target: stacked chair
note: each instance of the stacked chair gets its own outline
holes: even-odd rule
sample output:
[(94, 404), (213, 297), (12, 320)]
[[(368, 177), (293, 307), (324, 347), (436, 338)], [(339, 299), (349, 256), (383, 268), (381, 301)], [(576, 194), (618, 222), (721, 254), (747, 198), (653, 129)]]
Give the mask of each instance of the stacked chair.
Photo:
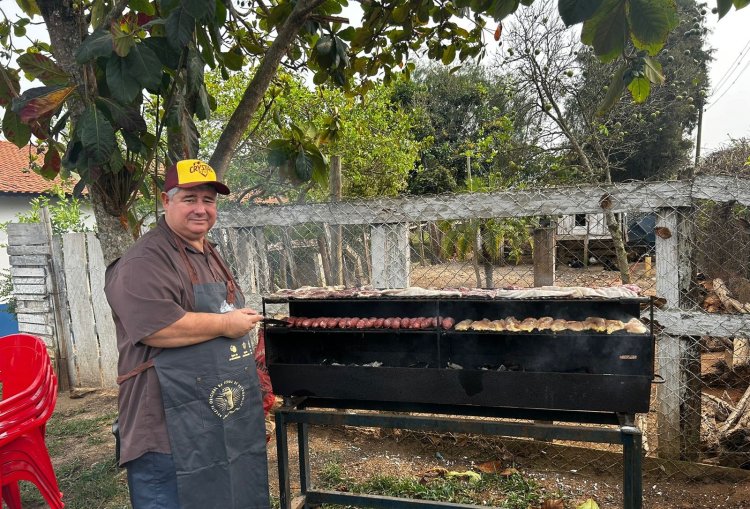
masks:
[(45, 441), (46, 424), (54, 409), (57, 393), (57, 380), (43, 340), (37, 337), (25, 334), (16, 334), (0, 338), (0, 382), (2, 386), (2, 396), (0, 400), (0, 483), (2, 499), (10, 509), (22, 509), (18, 481), (25, 480), (34, 483), (50, 507), (56, 509), (64, 506)]

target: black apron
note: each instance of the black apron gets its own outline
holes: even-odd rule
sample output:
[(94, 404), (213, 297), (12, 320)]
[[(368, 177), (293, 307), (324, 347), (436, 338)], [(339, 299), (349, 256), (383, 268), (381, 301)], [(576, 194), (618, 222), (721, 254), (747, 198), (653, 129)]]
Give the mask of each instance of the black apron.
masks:
[[(270, 507), (268, 485), (265, 427), (262, 400), (251, 343), (247, 335), (237, 339), (221, 337), (187, 347), (163, 349), (153, 360), (161, 388), (169, 439), (176, 470), (181, 509), (266, 509)], [(230, 285), (220, 282), (193, 285), (196, 312), (220, 313), (223, 302), (237, 300), (237, 308), (244, 304), (241, 292), (234, 292), (234, 283), (222, 261), (216, 256)], [(191, 274), (195, 271), (183, 251), (184, 245), (178, 240), (180, 250)], [(215, 251), (207, 245), (214, 256)]]

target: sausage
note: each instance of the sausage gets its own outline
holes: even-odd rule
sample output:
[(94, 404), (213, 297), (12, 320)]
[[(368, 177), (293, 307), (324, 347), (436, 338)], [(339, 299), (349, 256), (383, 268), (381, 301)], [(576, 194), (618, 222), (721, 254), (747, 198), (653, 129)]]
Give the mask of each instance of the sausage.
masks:
[(441, 319), (441, 326), (444, 330), (448, 330), (452, 329), (455, 324), (455, 319), (451, 317), (446, 317)]
[(400, 323), (400, 328), (409, 328), (411, 324), (411, 319), (407, 317), (408, 318), (401, 318)]
[(350, 318), (347, 323), (346, 327), (349, 328), (355, 328), (357, 324), (360, 319), (355, 317), (356, 318)]
[(358, 319), (355, 326), (358, 329), (364, 329), (366, 325), (366, 323), (364, 319)]
[(376, 318), (374, 323), (373, 326), (373, 327), (378, 328), (382, 328), (384, 324), (384, 318)]
[(303, 318), (300, 325), (305, 328), (309, 328), (312, 325), (313, 319), (309, 318)]
[(329, 318), (327, 317), (322, 317), (317, 320), (319, 320), (318, 325), (319, 328), (326, 329), (328, 328)]
[(385, 328), (391, 328), (394, 318), (385, 318), (382, 325)]
[(397, 317), (396, 318), (392, 318), (391, 324), (391, 328), (394, 329), (399, 329), (401, 326), (401, 322), (402, 322), (401, 318)]

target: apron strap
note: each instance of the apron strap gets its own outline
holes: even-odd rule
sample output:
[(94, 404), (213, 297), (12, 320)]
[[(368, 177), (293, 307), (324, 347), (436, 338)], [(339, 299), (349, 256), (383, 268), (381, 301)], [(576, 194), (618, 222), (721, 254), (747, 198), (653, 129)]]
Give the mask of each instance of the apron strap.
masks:
[(126, 374), (117, 377), (116, 382), (119, 385), (132, 378), (149, 369), (154, 366), (154, 359), (152, 358), (147, 361), (137, 366)]
[(227, 295), (226, 300), (228, 304), (234, 304), (235, 300), (235, 296), (236, 284), (233, 277), (214, 247), (208, 242), (204, 240), (204, 245), (207, 246), (209, 251), (220, 267), (226, 279), (227, 291)]

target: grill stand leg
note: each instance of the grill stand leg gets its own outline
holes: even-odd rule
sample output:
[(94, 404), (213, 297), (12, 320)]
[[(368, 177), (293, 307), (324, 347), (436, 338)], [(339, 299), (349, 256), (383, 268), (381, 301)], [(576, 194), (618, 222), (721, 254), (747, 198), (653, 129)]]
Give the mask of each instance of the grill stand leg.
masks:
[(277, 455), (279, 488), (280, 500), (280, 509), (290, 509), (291, 501), (288, 456), (288, 440), (287, 425), (284, 412), (278, 410), (275, 415), (276, 428)]
[(623, 497), (624, 509), (642, 509), (642, 434), (639, 429), (631, 426), (624, 426), (621, 428), (623, 447), (623, 471)]
[[(310, 469), (308, 449), (308, 425), (305, 423), (298, 423), (297, 429), (298, 435), (298, 448), (299, 462), (300, 482), (301, 496), (305, 498), (310, 486)], [(306, 502), (303, 507), (308, 508), (308, 506)]]

